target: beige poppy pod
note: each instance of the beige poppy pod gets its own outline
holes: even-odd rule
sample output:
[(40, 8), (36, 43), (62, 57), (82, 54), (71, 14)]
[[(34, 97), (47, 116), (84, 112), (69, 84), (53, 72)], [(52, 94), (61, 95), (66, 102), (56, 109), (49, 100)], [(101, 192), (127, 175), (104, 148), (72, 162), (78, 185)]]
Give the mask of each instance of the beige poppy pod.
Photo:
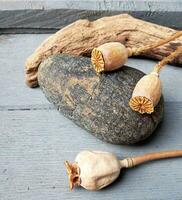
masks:
[(119, 175), (122, 168), (131, 168), (146, 162), (160, 159), (167, 158), (182, 157), (182, 150), (174, 150), (172, 151), (167, 151), (154, 153), (150, 153), (134, 157), (131, 157), (120, 160), (114, 155), (112, 153), (96, 151), (83, 151), (79, 153), (76, 157), (75, 162), (72, 164), (67, 161), (65, 161), (67, 172), (69, 177), (70, 189), (72, 190), (74, 186), (81, 186), (88, 190), (99, 190), (107, 186), (117, 179)]
[(95, 71), (99, 73), (105, 71), (110, 71), (115, 70), (119, 68), (125, 64), (128, 58), (128, 51), (126, 47), (122, 44), (118, 42), (109, 42), (111, 43), (106, 43), (102, 45), (97, 48), (95, 48), (92, 50), (91, 59)]
[(81, 186), (86, 189), (89, 190), (98, 190), (103, 188), (110, 184), (119, 176), (121, 167), (120, 162), (115, 155), (112, 154), (107, 152), (91, 151), (81, 151), (77, 156), (74, 163), (72, 164), (71, 164), (67, 161), (65, 162), (68, 174), (72, 173), (69, 175), (70, 189), (71, 189), (76, 185)]
[(126, 62), (128, 58), (128, 57), (133, 56), (139, 55), (144, 52), (155, 48), (165, 44), (181, 36), (182, 35), (182, 31), (178, 31), (173, 35), (169, 37), (164, 40), (157, 41), (155, 44), (150, 44), (145, 46), (139, 47), (134, 47), (128, 48), (119, 42), (110, 42), (103, 44), (98, 47), (93, 49), (91, 54), (91, 58), (92, 64), (96, 72), (99, 73), (105, 71), (112, 71), (121, 68)]
[(146, 75), (139, 80), (135, 87), (133, 92), (132, 97), (129, 102), (130, 107), (135, 111), (137, 111), (142, 114), (144, 113), (148, 113), (149, 114), (153, 112), (154, 112), (154, 108), (158, 103), (161, 97), (162, 91), (162, 87), (161, 82), (159, 78), (159, 74), (155, 72), (149, 73), (151, 74)]
[(154, 67), (153, 71), (150, 74), (146, 75), (139, 80), (135, 87), (131, 98), (129, 102), (129, 104), (132, 110), (136, 111), (142, 114), (145, 113), (152, 114), (150, 113), (154, 112), (154, 108), (158, 103), (161, 97), (162, 89), (161, 82), (159, 78), (159, 74), (162, 68), (165, 65), (170, 62), (177, 56), (182, 53), (182, 46), (179, 46), (175, 51), (168, 56), (166, 57), (155, 66)]

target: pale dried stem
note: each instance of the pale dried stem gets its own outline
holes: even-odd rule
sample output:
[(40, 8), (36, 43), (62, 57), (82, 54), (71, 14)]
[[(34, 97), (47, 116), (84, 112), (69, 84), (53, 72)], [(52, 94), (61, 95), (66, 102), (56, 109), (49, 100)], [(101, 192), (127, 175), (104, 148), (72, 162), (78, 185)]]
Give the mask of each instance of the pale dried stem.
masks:
[(175, 59), (178, 55), (182, 53), (182, 46), (180, 46), (176, 49), (178, 50), (176, 50), (168, 56), (166, 57), (155, 66), (153, 72), (155, 72), (159, 74), (163, 66), (164, 66), (168, 63), (169, 63)]
[(163, 45), (180, 37), (181, 35), (182, 37), (182, 31), (179, 31), (177, 32), (171, 36), (165, 39), (161, 40), (156, 43), (152, 44), (137, 48), (132, 48), (131, 50), (131, 54), (130, 52), (131, 56), (141, 55), (140, 54), (142, 53), (158, 47)]
[(144, 163), (150, 161), (162, 159), (167, 158), (169, 158), (182, 157), (182, 150), (171, 150), (173, 151), (168, 151), (153, 153), (151, 153), (140, 156), (128, 158), (125, 159), (120, 161), (121, 165), (121, 169), (122, 167), (127, 168), (131, 168)]

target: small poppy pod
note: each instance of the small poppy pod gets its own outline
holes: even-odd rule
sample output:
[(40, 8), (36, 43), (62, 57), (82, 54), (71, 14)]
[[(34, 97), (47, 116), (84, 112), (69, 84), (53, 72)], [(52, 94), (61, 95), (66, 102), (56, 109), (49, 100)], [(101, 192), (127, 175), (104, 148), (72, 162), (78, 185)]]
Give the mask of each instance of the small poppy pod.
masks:
[(105, 71), (112, 71), (118, 69), (124, 65), (127, 60), (129, 56), (135, 56), (139, 55), (144, 52), (155, 48), (165, 44), (181, 36), (182, 35), (182, 31), (178, 31), (173, 35), (168, 37), (168, 38), (158, 41), (154, 44), (150, 44), (145, 46), (137, 47), (127, 48), (122, 44), (119, 42), (110, 42), (103, 44), (102, 45), (98, 47), (93, 49), (91, 55), (91, 60), (94, 68), (97, 73), (99, 73)]
[(74, 186), (81, 186), (86, 189), (89, 190), (98, 190), (103, 188), (112, 183), (119, 176), (120, 172), (121, 166), (120, 162), (116, 156), (112, 154), (107, 152), (91, 151), (82, 151), (76, 156), (74, 164), (70, 164), (67, 160), (65, 163), (66, 166), (70, 184), (70, 189), (73, 189)]
[(106, 43), (102, 45), (97, 48), (95, 48), (92, 50), (91, 59), (95, 71), (99, 73), (105, 71), (110, 71), (115, 70), (119, 68), (126, 63), (126, 62), (128, 58), (128, 53), (129, 53), (126, 47), (122, 44), (118, 42), (109, 42), (111, 43)]
[(142, 114), (146, 113), (150, 114), (150, 113), (154, 112), (154, 108), (158, 103), (161, 97), (162, 89), (161, 82), (159, 78), (159, 74), (155, 72), (149, 73), (151, 74), (146, 75), (139, 80), (135, 87), (133, 92), (132, 97), (129, 102), (129, 104), (132, 109), (133, 110), (138, 112)]

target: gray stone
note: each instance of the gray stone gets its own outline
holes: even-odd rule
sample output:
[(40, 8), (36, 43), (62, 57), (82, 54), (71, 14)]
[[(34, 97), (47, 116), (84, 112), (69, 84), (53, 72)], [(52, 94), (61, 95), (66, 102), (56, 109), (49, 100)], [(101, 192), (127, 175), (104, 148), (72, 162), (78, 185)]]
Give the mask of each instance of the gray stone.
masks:
[(112, 72), (99, 74), (96, 74), (91, 65), (90, 58), (80, 57), (61, 54), (63, 55), (51, 56), (40, 65), (38, 75), (38, 79), (40, 86), (48, 100), (54, 104), (58, 109), (62, 113), (68, 118), (74, 121), (78, 125), (91, 133), (95, 136), (105, 141), (116, 144), (131, 144), (136, 143), (145, 139), (151, 135), (163, 117), (163, 97), (160, 101), (154, 112), (151, 115), (147, 114), (142, 115), (131, 110), (128, 104), (130, 98), (133, 90), (137, 82), (145, 73), (133, 68), (125, 66), (119, 70)]

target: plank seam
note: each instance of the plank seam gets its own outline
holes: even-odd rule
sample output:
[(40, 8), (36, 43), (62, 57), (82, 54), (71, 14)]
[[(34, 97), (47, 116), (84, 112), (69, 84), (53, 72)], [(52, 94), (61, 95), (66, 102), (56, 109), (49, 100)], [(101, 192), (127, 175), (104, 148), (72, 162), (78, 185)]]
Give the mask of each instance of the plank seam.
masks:
[(33, 105), (17, 106), (0, 106), (0, 111), (28, 111), (43, 110), (53, 110), (57, 109), (52, 104), (48, 105), (44, 104), (46, 105)]

